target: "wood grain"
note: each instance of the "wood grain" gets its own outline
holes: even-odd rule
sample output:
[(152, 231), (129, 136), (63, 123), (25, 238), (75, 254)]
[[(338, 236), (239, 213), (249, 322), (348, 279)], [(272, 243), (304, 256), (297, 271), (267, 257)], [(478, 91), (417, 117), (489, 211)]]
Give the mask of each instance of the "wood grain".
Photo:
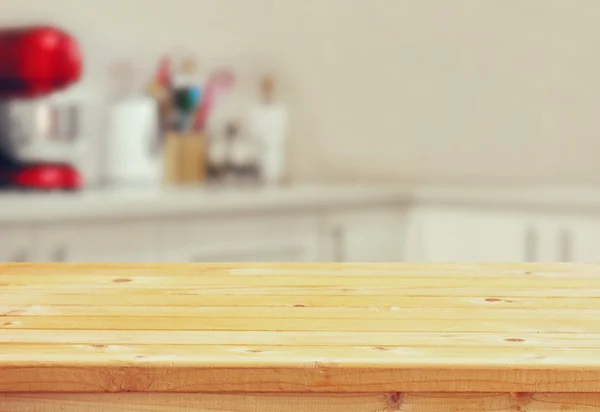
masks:
[(442, 392), (600, 392), (600, 264), (497, 264), (262, 264), (0, 264), (0, 392), (245, 392), (332, 393)]
[[(417, 347), (413, 346), (320, 346), (234, 345), (184, 345), (130, 344), (126, 345), (106, 344), (9, 344), (0, 346), (0, 362), (12, 364), (17, 367), (34, 367), (39, 363), (88, 367), (98, 365), (113, 367), (166, 367), (175, 366), (185, 368), (249, 368), (263, 365), (289, 368), (291, 375), (292, 369), (311, 368), (318, 364), (325, 364), (340, 368), (384, 368), (391, 367), (417, 369), (424, 368), (428, 369), (458, 367), (503, 372), (510, 368), (533, 369), (537, 375), (541, 370), (556, 375), (569, 368), (592, 371), (600, 369), (600, 348), (569, 348), (511, 347), (505, 346), (477, 347), (477, 357), (473, 356), (474, 347), (450, 346)], [(329, 374), (341, 373), (336, 371)]]
[(570, 321), (550, 318), (541, 323), (539, 319), (520, 319), (514, 318), (482, 320), (478, 319), (447, 319), (443, 320), (418, 318), (414, 319), (400, 318), (395, 319), (365, 318), (294, 318), (234, 316), (242, 310), (232, 312), (232, 316), (215, 318), (207, 317), (147, 317), (112, 317), (108, 316), (88, 317), (54, 317), (50, 316), (28, 317), (3, 316), (0, 322), (0, 331), (8, 329), (52, 330), (56, 329), (85, 330), (168, 330), (172, 331), (191, 330), (220, 331), (289, 331), (293, 332), (306, 331), (374, 332), (429, 332), (433, 331), (448, 332), (496, 332), (503, 337), (509, 337), (516, 333), (526, 332), (541, 333), (600, 333), (600, 322), (595, 319), (578, 319), (575, 313)]
[(125, 345), (129, 344), (146, 345), (221, 345), (244, 346), (260, 345), (287, 346), (358, 346), (453, 347), (476, 348), (480, 347), (489, 348), (520, 347), (533, 349), (538, 347), (551, 348), (596, 348), (600, 334), (558, 333), (541, 336), (537, 333), (518, 333), (504, 337), (494, 333), (472, 332), (377, 332), (365, 333), (330, 331), (315, 332), (263, 331), (165, 331), (131, 330), (125, 334), (120, 331), (110, 330), (94, 330), (92, 334), (87, 330), (54, 330), (50, 333), (41, 334), (38, 330), (16, 329), (1, 331), (0, 336), (0, 344), (86, 344)]
[[(384, 307), (370, 306), (372, 307), (290, 306), (283, 307), (263, 306), (116, 306), (84, 305), (22, 305), (0, 306), (0, 317), (80, 317), (84, 316), (95, 317), (128, 318), (132, 317), (189, 318), (205, 317), (216, 318), (235, 318), (338, 319), (383, 319), (394, 320), (403, 319), (426, 320), (508, 320), (539, 319), (539, 314), (527, 309), (495, 307), (489, 304), (479, 306), (475, 312), (472, 308), (441, 308), (392, 306)], [(583, 320), (594, 320), (600, 318), (600, 309), (563, 308), (553, 308), (547, 312), (557, 320), (571, 320), (575, 318)], [(545, 313), (547, 308), (539, 308)]]
[(498, 277), (506, 279), (528, 276), (546, 278), (597, 278), (600, 274), (600, 266), (595, 263), (451, 263), (404, 263), (400, 265), (396, 263), (320, 263), (244, 263), (243, 265), (227, 263), (208, 263), (200, 265), (193, 263), (170, 263), (166, 266), (149, 263), (71, 263), (54, 264), (34, 263), (0, 263), (0, 273), (14, 275), (81, 275), (123, 276), (132, 275), (155, 276), (159, 277), (176, 275), (187, 276), (214, 276), (218, 275), (237, 276), (288, 276), (317, 277), (337, 275), (365, 277), (366, 276), (377, 276), (428, 277), (443, 278), (473, 277), (477, 278)]
[[(358, 276), (333, 275), (327, 276), (308, 276), (300, 277), (287, 275), (275, 276), (266, 275), (248, 276), (235, 276), (233, 285), (224, 284), (222, 275), (191, 276), (175, 274), (168, 275), (170, 289), (178, 290), (201, 290), (234, 293), (239, 290), (254, 289), (268, 292), (295, 289), (315, 289), (330, 292), (358, 293), (357, 288), (373, 291), (380, 289), (395, 292), (402, 291), (408, 294), (421, 293), (425, 290), (433, 290), (437, 295), (440, 288), (475, 290), (506, 287), (508, 282), (506, 278), (487, 276), (483, 287), (473, 283), (479, 279), (477, 276), (454, 278), (450, 275), (440, 283), (440, 277), (423, 276), (418, 278), (394, 275)], [(9, 274), (0, 274), (0, 291), (20, 289), (33, 290), (71, 290), (84, 287), (95, 289), (108, 288), (135, 289), (164, 289), (164, 277), (139, 275), (117, 276), (87, 275), (49, 275), (44, 274), (34, 275), (22, 274), (17, 276)], [(567, 283), (564, 278), (548, 278), (526, 275), (510, 278), (510, 287), (516, 289), (532, 289), (544, 291), (553, 294), (559, 292), (554, 289), (561, 288), (581, 292), (581, 288), (600, 289), (600, 275), (595, 278), (571, 278)]]
[(600, 394), (596, 393), (585, 394), (580, 393), (524, 394), (496, 393), (407, 393), (311, 395), (289, 394), (159, 394), (130, 393), (126, 394), (22, 394), (0, 395), (0, 412), (182, 412), (278, 412), (282, 411), (305, 412), (446, 412), (454, 411), (467, 412), (513, 412), (517, 411), (538, 412), (597, 412), (600, 408)]
[(452, 308), (471, 308), (475, 311), (482, 308), (541, 309), (600, 309), (600, 297), (563, 298), (555, 297), (551, 299), (543, 297), (511, 297), (503, 296), (501, 290), (497, 290), (487, 296), (437, 296), (433, 299), (429, 296), (408, 296), (367, 294), (361, 295), (315, 295), (310, 293), (287, 295), (269, 295), (253, 294), (251, 289), (244, 294), (226, 294), (198, 295), (189, 291), (178, 292), (170, 289), (166, 292), (162, 290), (136, 290), (134, 294), (129, 290), (97, 289), (90, 293), (84, 293), (80, 290), (66, 291), (45, 290), (41, 291), (22, 291), (18, 294), (9, 292), (0, 293), (0, 305), (28, 305), (35, 306), (44, 305), (61, 306), (65, 305), (90, 306), (106, 305), (108, 299), (112, 305), (133, 307), (146, 306), (153, 307), (148, 313), (158, 307), (173, 306), (199, 307), (208, 306), (247, 307), (271, 306), (276, 307), (366, 307), (384, 308), (388, 307), (437, 308), (445, 309)]

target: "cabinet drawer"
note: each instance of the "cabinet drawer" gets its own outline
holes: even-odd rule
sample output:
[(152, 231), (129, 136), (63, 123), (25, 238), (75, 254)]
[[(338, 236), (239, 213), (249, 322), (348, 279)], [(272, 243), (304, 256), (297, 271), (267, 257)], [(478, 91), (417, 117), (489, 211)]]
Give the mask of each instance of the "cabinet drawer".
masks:
[(342, 210), (328, 214), (326, 220), (322, 253), (322, 260), (344, 262), (386, 262), (401, 261), (403, 257), (404, 241), (404, 233), (406, 221), (406, 210), (400, 206), (387, 206), (363, 208), (351, 210)]
[(594, 215), (589, 216), (569, 216), (563, 219), (555, 218), (552, 248), (554, 252), (554, 256), (553, 261), (566, 262), (600, 262), (600, 219)]
[(421, 207), (413, 213), (413, 222), (408, 241), (422, 246), (417, 260), (433, 262), (507, 262), (534, 261), (538, 259), (539, 242), (537, 228), (531, 224), (531, 220), (525, 213), (472, 207), (442, 207), (428, 206)]
[(0, 227), (0, 262), (27, 262), (34, 261), (35, 257), (35, 235), (34, 230), (28, 227)]
[(210, 218), (174, 219), (163, 222), (160, 236), (163, 261), (179, 261), (183, 262), (198, 261), (241, 262), (300, 261), (315, 261), (318, 256), (318, 222), (315, 217), (303, 215), (282, 215), (276, 216), (247, 215), (228, 218)]
[(66, 225), (51, 225), (39, 227), (37, 254), (39, 261), (70, 262), (143, 262), (157, 260), (156, 253), (156, 231), (151, 223), (136, 221), (112, 221), (106, 222)]

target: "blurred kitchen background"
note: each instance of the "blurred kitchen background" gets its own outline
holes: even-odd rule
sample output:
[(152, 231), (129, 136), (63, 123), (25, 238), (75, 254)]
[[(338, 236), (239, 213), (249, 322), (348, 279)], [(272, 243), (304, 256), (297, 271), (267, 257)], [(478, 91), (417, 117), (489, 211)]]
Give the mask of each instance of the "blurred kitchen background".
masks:
[[(72, 35), (81, 52), (82, 76), (66, 89), (33, 96), (5, 96), (0, 99), (5, 115), (0, 138), (6, 154), (0, 174), (6, 186), (0, 196), (0, 261), (600, 261), (600, 51), (600, 3), (596, 0), (206, 0), (1, 0), (0, 27), (50, 25)], [(11, 60), (8, 49), (0, 31), (0, 59)], [(19, 48), (34, 48), (23, 39)]]

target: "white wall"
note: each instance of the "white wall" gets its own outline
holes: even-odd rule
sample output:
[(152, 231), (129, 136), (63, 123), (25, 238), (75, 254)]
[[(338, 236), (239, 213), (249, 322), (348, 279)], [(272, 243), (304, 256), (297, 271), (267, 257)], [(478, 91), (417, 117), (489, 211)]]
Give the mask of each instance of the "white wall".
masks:
[(171, 47), (182, 48), (213, 56), (261, 55), (281, 67), (294, 114), (292, 164), (294, 175), (301, 179), (333, 178), (524, 179), (600, 181), (600, 123), (600, 0), (162, 0), (1, 0), (0, 23), (44, 20), (59, 23), (76, 32), (85, 48), (89, 69), (84, 86), (101, 96), (106, 89), (106, 71), (111, 58), (134, 52), (140, 63)]

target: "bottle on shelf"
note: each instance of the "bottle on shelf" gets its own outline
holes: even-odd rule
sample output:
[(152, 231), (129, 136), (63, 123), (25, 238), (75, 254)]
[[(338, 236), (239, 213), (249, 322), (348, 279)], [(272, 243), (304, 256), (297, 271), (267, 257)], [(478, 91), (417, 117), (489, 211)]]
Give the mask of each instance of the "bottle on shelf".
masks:
[(288, 114), (286, 106), (275, 98), (275, 78), (270, 75), (264, 75), (260, 82), (260, 100), (256, 106), (251, 110), (249, 124), (250, 130), (250, 134), (260, 142), (261, 153), (260, 154), (260, 177), (263, 182), (270, 185), (277, 185), (282, 183), (284, 178), (286, 161), (288, 122)]

